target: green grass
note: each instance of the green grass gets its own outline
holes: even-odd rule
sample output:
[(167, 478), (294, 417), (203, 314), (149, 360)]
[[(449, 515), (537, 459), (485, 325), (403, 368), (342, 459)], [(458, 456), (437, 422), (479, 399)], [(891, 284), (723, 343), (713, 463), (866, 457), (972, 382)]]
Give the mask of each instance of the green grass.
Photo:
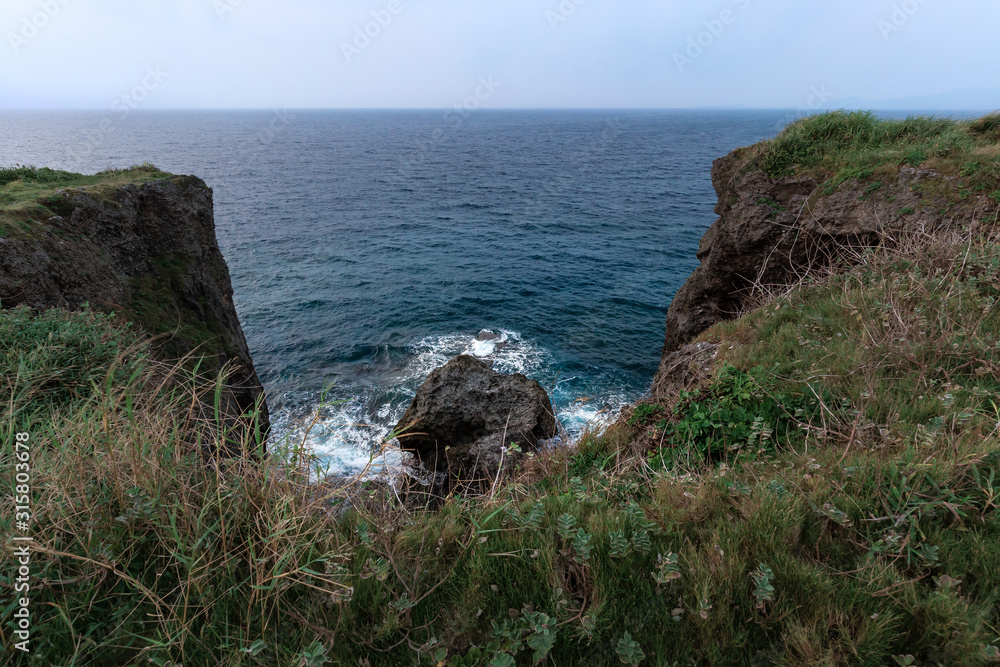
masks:
[[(68, 222), (76, 205), (64, 193), (85, 192), (89, 197), (107, 201), (109, 206), (119, 206), (115, 195), (123, 185), (178, 178), (147, 163), (120, 170), (112, 169), (92, 175), (84, 175), (45, 168), (23, 167), (0, 168), (0, 238), (36, 243), (56, 264), (73, 265), (81, 253), (102, 257), (103, 251)], [(169, 249), (164, 249), (163, 254), (153, 259), (153, 272), (129, 278), (132, 298), (123, 304), (105, 304), (106, 308), (114, 307), (121, 317), (132, 322), (150, 337), (157, 337), (156, 350), (159, 356), (176, 359), (183, 357), (196, 348), (203, 356), (201, 370), (206, 373), (220, 370), (221, 358), (235, 358), (240, 354), (233, 337), (208, 309), (202, 309), (179, 296), (189, 278), (191, 259), (177, 256)], [(41, 242), (47, 237), (58, 239), (63, 243)]]
[(171, 178), (171, 174), (162, 172), (152, 165), (145, 164), (119, 170), (112, 169), (92, 175), (85, 175), (46, 168), (27, 167), (19, 165), (12, 167), (0, 167), (0, 237), (7, 238), (27, 237), (49, 231), (51, 226), (46, 223), (52, 216), (65, 214), (68, 205), (55, 191), (62, 189), (80, 189), (98, 197), (106, 197), (123, 184)]
[(902, 165), (933, 168), (945, 174), (962, 176), (973, 189), (995, 191), (1000, 185), (1000, 115), (995, 114), (972, 121), (959, 121), (947, 118), (913, 117), (902, 120), (882, 119), (869, 112), (850, 112), (840, 111), (805, 118), (790, 125), (777, 137), (745, 150), (754, 163), (774, 178), (803, 174), (815, 176), (824, 181), (823, 192), (829, 194), (842, 184), (855, 179), (874, 184), (892, 177)]
[[(946, 235), (897, 235), (893, 243), (849, 256), (832, 274), (808, 279), (739, 319), (718, 324), (700, 337), (720, 346), (715, 371), (703, 385), (679, 397), (649, 396), (604, 433), (588, 433), (576, 446), (534, 454), (516, 475), (477, 497), (448, 496), (429, 509), (420, 493), (391, 492), (374, 482), (316, 486), (294, 461), (311, 461), (299, 442), (269, 443), (270, 459), (233, 458), (207, 466), (201, 452), (232, 438), (212, 411), (225, 378), (207, 383), (188, 365), (165, 365), (129, 324), (95, 312), (0, 310), (0, 403), (5, 431), (0, 478), (14, 477), (13, 434), (30, 433), (33, 522), (32, 655), (5, 654), (13, 665), (431, 665), (893, 665), (986, 665), (1000, 657), (1000, 237), (983, 229)], [(894, 160), (905, 160), (908, 141), (930, 142), (951, 128), (992, 141), (998, 125), (989, 118), (969, 124), (914, 122), (899, 144), (882, 144)], [(843, 143), (846, 130), (864, 144), (866, 120), (832, 121), (811, 140)], [(64, 176), (35, 170), (2, 187), (48, 188)], [(12, 597), (1, 598), (3, 650), (13, 645)], [(970, 174), (982, 173), (988, 157), (956, 158)], [(12, 590), (15, 572), (0, 570), (0, 589)], [(2, 533), (14, 533), (11, 512), (0, 514)]]
[[(104, 315), (51, 311), (40, 317), (23, 310), (0, 312), (5, 421), (11, 431), (31, 433), (34, 521), (33, 655), (9, 655), (12, 664), (231, 665), (309, 664), (396, 665), (591, 664), (673, 664), (884, 665), (912, 654), (920, 664), (983, 665), (1000, 640), (1000, 443), (997, 438), (1000, 255), (994, 238), (928, 242), (865, 254), (862, 266), (801, 288), (738, 320), (718, 325), (703, 336), (720, 344), (723, 354), (712, 382), (675, 403), (650, 402), (604, 434), (588, 436), (577, 448), (536, 455), (520, 474), (482, 498), (449, 497), (434, 511), (398, 502), (375, 486), (352, 487), (353, 509), (342, 511), (346, 490), (316, 489), (280, 456), (257, 463), (230, 459), (217, 469), (203, 465), (197, 444), (221, 438), (218, 423), (193, 422), (192, 402), (211, 402), (216, 386), (203, 386), (182, 369), (162, 365), (134, 348), (134, 333)], [(682, 428), (721, 408), (731, 412), (702, 430)], [(654, 460), (665, 449), (687, 452), (666, 466)], [(0, 471), (9, 480), (13, 463), (8, 443)], [(9, 624), (0, 631), (5, 647), (12, 643)], [(11, 571), (0, 573), (0, 585), (12, 586)]]
[(137, 350), (131, 357), (128, 364), (117, 366), (109, 379), (107, 374), (118, 354), (138, 342), (129, 325), (116, 325), (113, 316), (91, 312), (88, 308), (70, 317), (57, 309), (38, 314), (26, 307), (5, 311), (0, 323), (0, 351), (6, 388), (13, 392), (10, 397), (17, 409), (9, 416), (28, 424), (37, 414), (41, 419), (90, 396), (94, 385), (108, 381), (122, 384), (146, 356)]
[(772, 383), (770, 373), (757, 366), (744, 372), (726, 364), (719, 372), (711, 386), (695, 392), (682, 392), (672, 415), (656, 422), (655, 428), (662, 433), (661, 441), (667, 445), (658, 447), (652, 461), (656, 466), (671, 468), (683, 461), (723, 461), (731, 465), (747, 456), (754, 458), (771, 451), (780, 444), (791, 447), (801, 444), (804, 435), (799, 425), (816, 419), (822, 410), (823, 400), (830, 397), (818, 382), (795, 388), (794, 394), (779, 393)]
[(885, 260), (876, 249), (862, 252), (857, 259), (863, 267), (841, 274), (820, 285), (797, 291), (770, 309), (759, 310), (738, 321), (722, 324), (707, 336), (751, 337), (757, 342), (723, 350), (723, 357), (740, 366), (768, 368), (782, 390), (800, 386), (803, 378), (823, 375), (823, 387), (838, 397), (863, 400), (862, 418), (877, 423), (893, 422), (895, 428), (914, 433), (917, 425), (990, 407), (991, 396), (1000, 389), (992, 358), (998, 343), (1000, 312), (994, 307), (1000, 294), (1000, 258), (993, 243), (977, 242), (964, 247), (932, 242)]

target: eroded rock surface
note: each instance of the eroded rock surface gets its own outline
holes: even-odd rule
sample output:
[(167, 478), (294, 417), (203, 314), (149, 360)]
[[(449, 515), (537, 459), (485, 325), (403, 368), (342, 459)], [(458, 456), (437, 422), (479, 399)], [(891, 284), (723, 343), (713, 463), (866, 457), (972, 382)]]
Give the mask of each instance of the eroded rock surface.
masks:
[(701, 342), (684, 346), (677, 350), (667, 354), (662, 359), (651, 389), (651, 395), (656, 398), (676, 396), (682, 391), (692, 390), (710, 377), (718, 352), (718, 345), (706, 342)]
[(504, 375), (494, 371), (490, 363), (462, 354), (433, 371), (418, 392), (395, 430), (404, 432), (398, 439), (402, 448), (415, 454), (426, 469), (448, 474), (451, 479), (488, 481), (494, 479), (502, 466), (506, 470), (516, 462), (517, 453), (502, 453), (503, 446), (516, 443), (524, 453), (536, 449), (539, 441), (556, 435), (557, 424), (549, 397), (539, 383), (520, 374)]
[(262, 409), (259, 425), (265, 434), (269, 426), (267, 406), (234, 305), (231, 278), (215, 234), (212, 190), (200, 179), (186, 175), (115, 187), (97, 186), (60, 190), (38, 202), (57, 214), (32, 223), (32, 232), (6, 239), (0, 246), (0, 305), (5, 308), (26, 305), (39, 310), (55, 307), (78, 309), (86, 302), (94, 309), (116, 312), (156, 339), (154, 346), (166, 359), (179, 358), (194, 350), (204, 358), (200, 371), (209, 375), (228, 363), (236, 364), (221, 405), (224, 416), (232, 425), (259, 403)]
[(716, 322), (738, 316), (747, 309), (751, 288), (756, 283), (772, 286), (786, 285), (807, 271), (827, 265), (844, 247), (877, 243), (881, 239), (907, 230), (922, 231), (973, 224), (986, 205), (985, 198), (976, 196), (960, 201), (957, 185), (933, 170), (902, 166), (894, 178), (877, 183), (848, 182), (831, 193), (821, 192), (821, 183), (813, 177), (789, 177), (773, 179), (746, 158), (746, 148), (714, 161), (711, 177), (719, 198), (715, 211), (719, 218), (702, 238), (697, 255), (701, 263), (675, 296), (668, 312), (662, 358), (684, 346)]

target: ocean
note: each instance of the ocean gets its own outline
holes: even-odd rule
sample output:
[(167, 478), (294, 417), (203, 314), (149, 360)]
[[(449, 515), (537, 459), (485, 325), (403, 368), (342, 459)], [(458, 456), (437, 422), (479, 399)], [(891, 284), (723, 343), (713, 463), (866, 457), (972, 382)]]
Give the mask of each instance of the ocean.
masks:
[[(461, 352), (490, 360), (498, 371), (525, 373), (547, 388), (568, 436), (602, 424), (645, 391), (658, 365), (665, 313), (671, 298), (696, 265), (698, 240), (715, 219), (710, 170), (713, 159), (776, 133), (796, 115), (781, 111), (381, 111), (137, 111), (123, 112), (0, 112), (0, 165), (26, 164), (88, 173), (147, 162), (174, 173), (198, 175), (214, 189), (218, 238), (232, 275), (236, 305), (259, 374), (267, 389), (277, 441), (305, 442), (329, 472), (351, 474), (365, 467), (430, 371)], [(500, 334), (498, 342), (476, 341), (483, 329)]]

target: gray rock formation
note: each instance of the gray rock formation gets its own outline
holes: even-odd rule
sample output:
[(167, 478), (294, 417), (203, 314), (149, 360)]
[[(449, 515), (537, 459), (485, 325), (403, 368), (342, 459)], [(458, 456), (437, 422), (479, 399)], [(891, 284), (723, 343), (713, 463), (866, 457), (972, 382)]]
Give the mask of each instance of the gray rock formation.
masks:
[(269, 426), (267, 406), (234, 305), (231, 278), (215, 234), (212, 191), (202, 180), (186, 175), (114, 187), (102, 186), (62, 190), (40, 200), (35, 214), (46, 219), (32, 221), (32, 233), (13, 236), (0, 245), (0, 307), (9, 308), (24, 304), (38, 310), (56, 307), (76, 309), (88, 302), (93, 309), (116, 312), (151, 336), (160, 336), (153, 347), (165, 359), (179, 359), (193, 350), (204, 359), (200, 371), (210, 375), (229, 363), (236, 364), (223, 399), (223, 412), (230, 426), (259, 403), (262, 410), (259, 425), (264, 434)]
[(649, 391), (654, 398), (675, 397), (682, 391), (691, 390), (710, 377), (718, 352), (718, 345), (706, 342), (688, 344), (677, 350), (664, 355), (657, 371), (654, 383)]
[(741, 149), (713, 162), (712, 179), (719, 198), (715, 211), (719, 217), (702, 239), (697, 255), (701, 263), (675, 296), (668, 312), (663, 358), (686, 344), (714, 323), (740, 315), (748, 305), (749, 288), (756, 282), (771, 286), (787, 284), (806, 271), (829, 264), (845, 246), (871, 244), (902, 230), (924, 231), (973, 223), (987, 202), (982, 196), (959, 197), (960, 186), (932, 170), (901, 166), (897, 175), (877, 183), (847, 182), (829, 194), (820, 190), (820, 181), (811, 177), (771, 178), (746, 157), (747, 149)]
[(395, 430), (403, 432), (399, 439), (402, 449), (413, 452), (427, 470), (448, 473), (451, 478), (466, 481), (488, 481), (495, 478), (500, 468), (508, 469), (516, 462), (517, 454), (502, 453), (503, 446), (515, 443), (525, 452), (536, 449), (538, 441), (556, 435), (557, 424), (548, 395), (538, 383), (520, 374), (503, 375), (493, 370), (490, 364), (470, 356), (462, 355), (433, 371), (418, 392)]

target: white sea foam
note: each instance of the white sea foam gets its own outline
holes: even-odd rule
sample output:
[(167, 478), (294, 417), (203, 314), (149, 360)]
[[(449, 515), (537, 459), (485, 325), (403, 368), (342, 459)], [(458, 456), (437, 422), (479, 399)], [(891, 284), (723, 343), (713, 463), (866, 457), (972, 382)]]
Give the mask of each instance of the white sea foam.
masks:
[(273, 435), (287, 447), (301, 443), (321, 467), (318, 476), (329, 474), (358, 475), (393, 474), (401, 468), (405, 458), (391, 438), (391, 430), (402, 416), (419, 386), (433, 370), (460, 354), (469, 354), (490, 362), (498, 372), (523, 374), (539, 380), (550, 394), (566, 439), (571, 441), (587, 429), (599, 429), (613, 421), (621, 407), (635, 398), (627, 386), (611, 377), (597, 376), (588, 381), (581, 377), (557, 378), (556, 361), (547, 350), (523, 339), (517, 332), (498, 330), (494, 340), (478, 340), (477, 336), (458, 333), (430, 336), (416, 340), (402, 365), (379, 378), (378, 385), (335, 387), (323, 398), (319, 392), (293, 392), (282, 397), (282, 407), (273, 418)]
[(318, 478), (332, 473), (354, 475), (367, 471), (372, 476), (401, 466), (403, 455), (394, 447), (383, 447), (396, 420), (391, 419), (394, 411), (391, 402), (378, 407), (374, 414), (370, 413), (363, 396), (332, 402), (313, 392), (285, 395), (286, 404), (276, 415), (272, 427), (276, 439), (285, 450), (288, 458), (297, 457), (300, 449), (304, 451), (310, 462), (308, 466)]
[[(476, 357), (483, 358), (489, 357), (505, 346), (509, 339), (508, 335), (505, 331), (498, 334), (488, 330), (483, 330), (472, 342), (470, 346), (467, 348), (466, 353)], [(480, 337), (484, 334), (498, 337), (480, 341)]]
[(474, 356), (492, 362), (495, 369), (502, 373), (522, 373), (526, 375), (536, 374), (543, 366), (549, 356), (545, 350), (522, 339), (517, 332), (502, 330), (490, 331), (499, 337), (493, 340), (482, 341), (468, 334), (452, 334), (428, 336), (417, 341), (413, 346), (414, 355), (407, 363), (403, 374), (406, 379), (418, 378), (422, 382), (432, 370), (443, 365), (456, 356), (463, 354)]

